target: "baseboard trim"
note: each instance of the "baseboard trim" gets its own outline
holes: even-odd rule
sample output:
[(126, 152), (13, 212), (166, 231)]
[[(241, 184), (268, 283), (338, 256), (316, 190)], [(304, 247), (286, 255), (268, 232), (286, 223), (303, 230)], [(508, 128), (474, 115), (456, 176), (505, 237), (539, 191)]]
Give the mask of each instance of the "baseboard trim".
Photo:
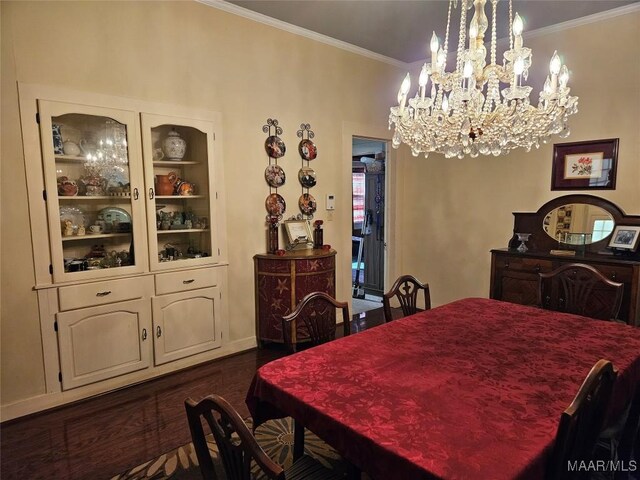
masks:
[(119, 390), (207, 362), (243, 352), (257, 347), (256, 337), (249, 337), (230, 342), (213, 351), (200, 354), (173, 362), (108, 380), (66, 391), (39, 395), (0, 406), (0, 422), (4, 422), (65, 405), (81, 400)]

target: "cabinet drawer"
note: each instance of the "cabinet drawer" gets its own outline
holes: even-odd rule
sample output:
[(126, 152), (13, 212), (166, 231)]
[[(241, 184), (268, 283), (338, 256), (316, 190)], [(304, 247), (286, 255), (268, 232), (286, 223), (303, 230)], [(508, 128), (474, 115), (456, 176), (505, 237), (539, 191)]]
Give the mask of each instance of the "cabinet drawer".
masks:
[(160, 295), (209, 287), (217, 286), (218, 282), (218, 271), (214, 268), (208, 268), (204, 269), (200, 269), (162, 274), (156, 274), (155, 279), (156, 295)]
[(58, 289), (60, 311), (63, 311), (124, 301), (138, 299), (150, 294), (149, 283), (149, 279), (144, 278), (132, 278), (115, 280), (63, 287)]
[(553, 265), (552, 261), (548, 260), (512, 256), (514, 257), (506, 257), (502, 256), (496, 258), (496, 264), (497, 268), (536, 273), (543, 273), (553, 271)]
[(593, 264), (592, 266), (598, 270), (601, 273), (608, 279), (616, 282), (629, 283), (632, 281), (633, 273), (633, 268), (631, 267), (609, 265), (605, 265)]

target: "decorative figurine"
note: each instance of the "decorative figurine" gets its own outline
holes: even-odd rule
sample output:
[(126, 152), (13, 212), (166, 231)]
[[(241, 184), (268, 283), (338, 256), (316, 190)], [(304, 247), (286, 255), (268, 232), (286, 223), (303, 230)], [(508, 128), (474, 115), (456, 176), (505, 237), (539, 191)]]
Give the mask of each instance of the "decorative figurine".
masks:
[(69, 236), (73, 236), (73, 225), (71, 221), (72, 220), (65, 220), (64, 223), (65, 227), (62, 235), (67, 237)]

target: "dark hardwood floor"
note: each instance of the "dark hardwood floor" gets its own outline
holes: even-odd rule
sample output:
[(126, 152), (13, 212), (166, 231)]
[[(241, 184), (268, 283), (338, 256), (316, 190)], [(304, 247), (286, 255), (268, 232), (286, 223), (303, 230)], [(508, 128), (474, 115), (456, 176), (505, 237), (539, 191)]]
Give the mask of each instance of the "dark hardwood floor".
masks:
[[(3, 480), (68, 479), (106, 479), (191, 441), (183, 405), (187, 396), (197, 399), (214, 392), (223, 396), (245, 417), (250, 415), (243, 400), (257, 368), (285, 354), (283, 348), (264, 348), (213, 361), (160, 378), (63, 407), (1, 424), (0, 429), (0, 475)], [(384, 323), (381, 308), (359, 315), (354, 315), (351, 328), (353, 333)]]

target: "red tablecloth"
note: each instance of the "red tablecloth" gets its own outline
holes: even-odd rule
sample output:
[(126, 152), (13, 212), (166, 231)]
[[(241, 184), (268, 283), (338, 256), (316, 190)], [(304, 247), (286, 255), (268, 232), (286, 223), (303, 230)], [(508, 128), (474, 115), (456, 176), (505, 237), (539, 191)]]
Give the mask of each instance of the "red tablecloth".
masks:
[(376, 479), (464, 478), (477, 479), (543, 478), (545, 463), (554, 440), (560, 413), (569, 405), (591, 367), (601, 358), (610, 359), (619, 371), (611, 414), (618, 415), (628, 402), (640, 381), (640, 329), (612, 322), (601, 321), (486, 299), (464, 299), (307, 350), (272, 362), (258, 370), (247, 396), (247, 404), (257, 424), (269, 418), (291, 415), (331, 445), (346, 458)]

